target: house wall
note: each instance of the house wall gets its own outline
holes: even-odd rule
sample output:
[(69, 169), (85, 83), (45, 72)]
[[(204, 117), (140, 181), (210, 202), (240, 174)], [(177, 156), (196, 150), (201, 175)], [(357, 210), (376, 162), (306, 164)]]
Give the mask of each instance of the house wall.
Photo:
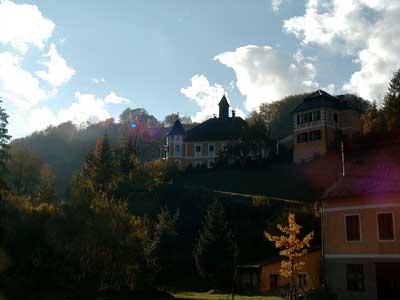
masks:
[[(281, 261), (277, 261), (272, 263), (266, 264), (259, 267), (243, 268), (238, 269), (237, 285), (240, 291), (261, 292), (266, 293), (271, 291), (270, 280), (270, 275), (279, 275), (278, 282), (278, 288), (282, 288), (287, 287), (290, 283), (289, 279), (280, 275)], [(305, 265), (301, 271), (307, 274), (308, 279), (307, 284), (307, 290), (319, 289), (321, 280), (320, 276), (321, 268), (321, 250), (310, 252), (303, 258)], [(257, 278), (257, 284), (254, 282)]]
[[(293, 115), (294, 128), (293, 141), (294, 148), (293, 149), (293, 159), (295, 163), (299, 163), (312, 160), (316, 156), (324, 156), (327, 152), (329, 147), (334, 143), (337, 130), (341, 129), (345, 136), (351, 136), (360, 131), (361, 130), (360, 117), (361, 116), (359, 112), (354, 110), (347, 110), (341, 111), (329, 108), (322, 108), (301, 112)], [(320, 122), (313, 122), (297, 125), (297, 116), (303, 114), (317, 111), (321, 111), (321, 118)], [(321, 130), (321, 140), (317, 141), (309, 141), (305, 143), (297, 143), (297, 135), (306, 132), (308, 133), (315, 130)], [(338, 114), (338, 122), (334, 122), (334, 114)]]
[[(350, 299), (354, 300), (363, 299), (369, 300), (384, 299), (378, 297), (379, 286), (377, 282), (376, 266), (383, 263), (387, 266), (400, 263), (400, 194), (388, 194), (363, 197), (354, 197), (323, 201), (323, 223), (324, 245), (324, 265), (326, 286), (331, 289), (343, 299)], [(381, 212), (389, 212), (393, 213), (394, 228), (394, 241), (380, 241), (378, 237), (378, 232), (377, 213)], [(347, 265), (358, 264), (363, 265), (364, 283), (365, 287), (363, 291), (349, 291), (347, 285)], [(345, 216), (355, 214), (360, 215), (360, 241), (346, 241), (345, 222)], [(397, 285), (400, 290), (400, 267), (396, 276), (388, 280), (395, 280), (393, 285)]]
[[(307, 254), (303, 259), (305, 265), (301, 271), (302, 272), (307, 273), (308, 279), (307, 290), (311, 290), (320, 288), (320, 284), (321, 280), (320, 276), (321, 256), (321, 251), (314, 251)], [(269, 264), (263, 266), (261, 272), (262, 272), (261, 291), (264, 292), (268, 292), (271, 290), (270, 283), (270, 274), (280, 274), (281, 261)], [(290, 284), (290, 279), (279, 275), (278, 286), (282, 287), (286, 286)]]
[[(400, 259), (400, 194), (394, 194), (390, 195), (380, 195), (369, 197), (360, 197), (332, 200), (328, 200), (324, 202), (324, 235), (326, 238), (324, 244), (326, 254), (399, 254)], [(378, 241), (377, 212), (392, 212), (394, 219), (394, 229), (395, 241)], [(345, 216), (351, 214), (360, 214), (361, 241), (353, 242), (346, 242), (345, 229)]]
[[(193, 142), (182, 142), (182, 154), (179, 156), (175, 156), (175, 141), (172, 139), (166, 139), (169, 147), (168, 160), (174, 163), (178, 162), (179, 166), (182, 168), (186, 168), (190, 166), (194, 166), (199, 163), (205, 166), (209, 166), (209, 162), (215, 163), (216, 159), (220, 156), (221, 152), (223, 149), (223, 145), (227, 145), (230, 141), (215, 141)], [(201, 145), (202, 147), (201, 156), (195, 157), (195, 145)], [(215, 149), (214, 154), (209, 152), (209, 144), (213, 144)]]

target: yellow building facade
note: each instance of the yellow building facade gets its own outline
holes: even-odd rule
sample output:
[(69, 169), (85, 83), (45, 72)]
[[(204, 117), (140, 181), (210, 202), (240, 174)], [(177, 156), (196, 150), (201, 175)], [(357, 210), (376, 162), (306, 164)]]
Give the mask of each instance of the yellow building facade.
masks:
[(300, 105), (292, 112), (293, 120), (293, 161), (296, 163), (307, 162), (318, 156), (324, 156), (335, 141), (337, 135), (349, 137), (360, 132), (361, 128), (360, 117), (361, 119), (361, 110), (355, 107), (348, 101), (342, 100), (341, 97), (335, 97), (323, 91), (319, 90), (306, 97)]
[(229, 104), (224, 95), (219, 104), (219, 117), (215, 116), (196, 126), (186, 131), (178, 119), (167, 136), (166, 144), (167, 152), (166, 158), (168, 163), (173, 163), (182, 169), (189, 167), (196, 167), (203, 166), (208, 168), (212, 168), (223, 152), (227, 150), (229, 144), (237, 142), (240, 138), (242, 130), (246, 123), (242, 118), (235, 116), (234, 110), (229, 117)]

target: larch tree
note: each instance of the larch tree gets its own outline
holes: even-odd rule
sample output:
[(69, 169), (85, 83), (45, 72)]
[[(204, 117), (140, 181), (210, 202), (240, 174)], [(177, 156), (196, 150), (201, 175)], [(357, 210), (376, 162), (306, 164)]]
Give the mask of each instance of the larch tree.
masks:
[(266, 238), (270, 241), (275, 243), (275, 247), (278, 249), (282, 249), (278, 254), (287, 258), (281, 262), (281, 267), (280, 271), (281, 275), (290, 279), (290, 290), (288, 296), (288, 300), (292, 300), (297, 299), (297, 285), (298, 273), (305, 264), (302, 259), (308, 252), (307, 248), (310, 247), (310, 242), (313, 238), (314, 232), (309, 232), (302, 240), (298, 236), (302, 227), (295, 222), (295, 214), (291, 213), (288, 216), (288, 226), (279, 224), (276, 227), (282, 232), (282, 236), (274, 236), (266, 232), (264, 233)]

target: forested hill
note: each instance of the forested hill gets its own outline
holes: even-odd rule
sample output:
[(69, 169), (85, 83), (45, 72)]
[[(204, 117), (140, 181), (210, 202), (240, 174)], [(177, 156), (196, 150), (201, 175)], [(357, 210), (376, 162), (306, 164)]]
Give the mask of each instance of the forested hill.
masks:
[[(127, 133), (134, 138), (140, 161), (147, 161), (160, 158), (166, 133), (179, 114), (170, 114), (162, 121), (158, 121), (155, 117), (142, 108), (130, 109), (128, 108), (121, 113), (119, 123), (112, 119), (94, 124), (83, 124), (78, 128), (70, 122), (64, 123), (57, 126), (51, 126), (42, 131), (36, 132), (24, 138), (17, 139), (12, 142), (11, 156), (15, 159), (12, 159), (10, 169), (23, 168), (25, 173), (23, 176), (37, 180), (41, 173), (53, 170), (55, 177), (55, 183), (56, 189), (61, 196), (67, 188), (71, 178), (80, 168), (87, 154), (94, 146), (97, 140), (107, 134), (110, 143), (114, 144), (122, 136)], [(265, 103), (260, 106), (260, 111), (272, 115), (271, 132), (272, 138), (277, 139), (290, 135), (292, 131), (291, 111), (295, 109), (308, 94), (301, 94), (289, 96), (270, 104)], [(356, 102), (359, 106), (366, 107), (366, 101), (354, 95), (344, 95), (346, 99)], [(181, 122), (191, 124), (190, 118), (180, 116)], [(135, 128), (130, 127), (133, 119), (137, 127)], [(28, 174), (35, 171), (39, 174)]]
[[(24, 168), (27, 172), (39, 170), (38, 165), (47, 163), (54, 172), (55, 176), (56, 190), (60, 193), (64, 193), (68, 186), (72, 175), (78, 171), (88, 153), (94, 146), (97, 140), (103, 138), (106, 133), (111, 144), (115, 143), (124, 135), (129, 134), (134, 140), (139, 156), (142, 161), (146, 161), (160, 158), (161, 148), (165, 134), (168, 130), (168, 124), (163, 124), (143, 109), (127, 109), (120, 115), (120, 122), (116, 123), (114, 119), (110, 119), (105, 121), (94, 124), (85, 124), (78, 128), (70, 122), (64, 123), (57, 126), (51, 126), (42, 131), (36, 132), (24, 138), (16, 139), (11, 142), (11, 170), (13, 166), (13, 161), (25, 164)], [(138, 126), (134, 128), (130, 127), (132, 118)], [(22, 160), (20, 156), (26, 158)]]

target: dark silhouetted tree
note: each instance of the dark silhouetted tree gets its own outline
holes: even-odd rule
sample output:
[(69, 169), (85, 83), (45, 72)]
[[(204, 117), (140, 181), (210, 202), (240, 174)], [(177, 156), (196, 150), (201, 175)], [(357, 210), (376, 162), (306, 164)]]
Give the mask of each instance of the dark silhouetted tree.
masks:
[(383, 102), (383, 111), (385, 115), (387, 126), (389, 130), (396, 128), (400, 128), (400, 69), (394, 73), (393, 77), (389, 83), (388, 90)]
[[(0, 105), (0, 188), (5, 185), (4, 184), (4, 177), (6, 168), (6, 164), (9, 158), (9, 154), (8, 152), (9, 146), (8, 144), (11, 138), (11, 137), (8, 133), (7, 124), (8, 126), (8, 116), (3, 108)], [(2, 104), (2, 100), (0, 97), (0, 104)]]
[(196, 265), (199, 275), (210, 282), (214, 288), (221, 290), (227, 290), (231, 285), (238, 252), (238, 248), (235, 237), (231, 230), (223, 206), (219, 201), (214, 201), (209, 207), (206, 213), (203, 225), (195, 244), (194, 255)]

